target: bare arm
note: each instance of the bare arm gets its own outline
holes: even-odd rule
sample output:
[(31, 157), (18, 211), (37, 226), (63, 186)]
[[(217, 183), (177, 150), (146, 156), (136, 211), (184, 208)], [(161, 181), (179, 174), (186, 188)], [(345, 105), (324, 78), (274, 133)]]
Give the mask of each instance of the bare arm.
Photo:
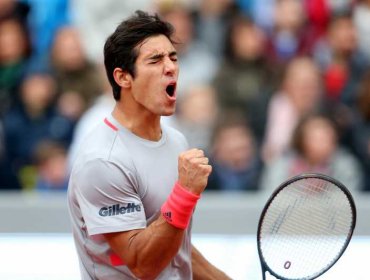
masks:
[(223, 272), (214, 266), (204, 258), (204, 257), (193, 245), (192, 248), (192, 261), (193, 279), (196, 280), (223, 280), (232, 279), (229, 277)]
[(149, 226), (145, 229), (114, 233), (105, 234), (106, 239), (113, 250), (126, 264), (134, 275), (141, 279), (151, 279), (156, 277), (168, 264), (178, 251), (181, 245), (184, 234), (184, 230), (178, 229), (169, 224), (161, 216)]
[[(166, 267), (177, 253), (182, 243), (184, 235), (184, 230), (170, 225), (160, 214), (159, 218), (145, 229), (135, 230), (125, 232), (109, 233), (104, 235), (112, 250), (123, 260), (134, 275), (141, 279), (153, 279)], [(204, 157), (204, 152), (194, 149), (183, 153), (179, 157), (179, 183), (191, 192), (197, 194), (202, 193), (207, 183), (208, 177), (211, 171), (211, 167), (208, 163), (208, 159)]]

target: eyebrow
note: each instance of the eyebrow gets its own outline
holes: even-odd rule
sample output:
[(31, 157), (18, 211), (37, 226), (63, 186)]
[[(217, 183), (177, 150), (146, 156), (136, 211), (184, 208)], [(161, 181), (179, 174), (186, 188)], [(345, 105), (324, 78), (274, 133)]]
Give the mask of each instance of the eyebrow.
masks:
[[(161, 59), (167, 54), (164, 53), (157, 53), (159, 54), (155, 54), (147, 58), (148, 60), (152, 60)], [(172, 51), (167, 55), (170, 57), (176, 56), (177, 54), (177, 52), (176, 51)]]

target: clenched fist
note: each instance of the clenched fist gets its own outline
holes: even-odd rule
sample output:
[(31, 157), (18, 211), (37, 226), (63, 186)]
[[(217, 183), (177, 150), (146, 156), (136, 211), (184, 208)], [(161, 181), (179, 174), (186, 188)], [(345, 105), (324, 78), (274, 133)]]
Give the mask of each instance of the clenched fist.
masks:
[(178, 161), (179, 182), (183, 187), (196, 194), (201, 194), (204, 190), (207, 184), (209, 176), (212, 170), (212, 168), (207, 157), (205, 157), (204, 152), (198, 149), (191, 149), (180, 154)]

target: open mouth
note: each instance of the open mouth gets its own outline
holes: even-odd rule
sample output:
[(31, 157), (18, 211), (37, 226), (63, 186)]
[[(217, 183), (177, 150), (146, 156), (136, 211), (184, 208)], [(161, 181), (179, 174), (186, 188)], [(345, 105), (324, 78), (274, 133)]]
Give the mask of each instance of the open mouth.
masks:
[(166, 90), (167, 94), (171, 97), (173, 97), (175, 92), (176, 86), (176, 84), (169, 84), (166, 88)]

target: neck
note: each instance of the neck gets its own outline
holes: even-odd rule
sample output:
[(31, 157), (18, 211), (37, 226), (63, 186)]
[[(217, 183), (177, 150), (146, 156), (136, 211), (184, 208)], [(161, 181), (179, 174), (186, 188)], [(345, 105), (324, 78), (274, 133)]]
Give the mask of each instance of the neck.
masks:
[(160, 123), (160, 117), (152, 114), (147, 114), (143, 112), (139, 112), (132, 108), (127, 108), (127, 106), (123, 106), (121, 103), (117, 102), (115, 107), (112, 113), (113, 117), (123, 126), (139, 137), (145, 139), (152, 141), (160, 141), (162, 134)]

